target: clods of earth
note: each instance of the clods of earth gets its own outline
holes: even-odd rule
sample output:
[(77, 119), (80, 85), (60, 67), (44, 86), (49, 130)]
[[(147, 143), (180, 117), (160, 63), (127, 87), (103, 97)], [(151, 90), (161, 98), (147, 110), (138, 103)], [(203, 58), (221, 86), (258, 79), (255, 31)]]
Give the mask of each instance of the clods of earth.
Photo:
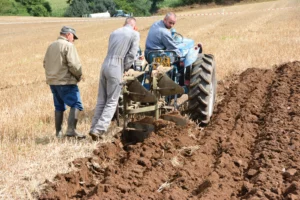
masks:
[(183, 126), (176, 125), (172, 122), (163, 120), (153, 121), (155, 129), (148, 138), (141, 142), (134, 144), (127, 144), (121, 141), (120, 136), (112, 142), (99, 145), (91, 157), (77, 159), (72, 163), (77, 169), (65, 174), (59, 174), (51, 181), (46, 181), (44, 190), (40, 194), (39, 199), (162, 199), (206, 199), (288, 199), (293, 200), (300, 199), (300, 62), (296, 61), (277, 66), (272, 69), (262, 69), (250, 68), (226, 85), (224, 81), (218, 85), (222, 99), (216, 107), (210, 124), (203, 129), (196, 124), (191, 122)]

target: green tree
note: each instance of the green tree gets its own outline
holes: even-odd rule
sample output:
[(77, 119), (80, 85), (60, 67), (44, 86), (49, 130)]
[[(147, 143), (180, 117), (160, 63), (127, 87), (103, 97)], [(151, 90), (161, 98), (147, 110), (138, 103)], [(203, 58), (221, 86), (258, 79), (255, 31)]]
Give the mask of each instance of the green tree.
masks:
[(28, 16), (29, 14), (26, 9), (26, 7), (19, 3), (12, 0), (1, 0), (0, 3), (0, 15), (4, 16), (7, 15), (15, 15), (24, 16)]
[(42, 5), (33, 5), (35, 6), (31, 6), (29, 9), (29, 13), (33, 16), (49, 16), (49, 13), (46, 8)]
[(109, 13), (112, 13), (115, 9), (115, 4), (113, 0), (87, 0), (89, 7), (90, 12), (93, 13), (104, 12), (109, 11)]
[(2, 15), (9, 14), (11, 10), (12, 6), (12, 3), (8, 0), (2, 0), (0, 3), (0, 14)]
[(131, 4), (131, 3), (125, 0), (115, 0), (116, 8), (122, 10), (126, 11), (128, 13), (133, 13), (134, 9)]
[(158, 4), (159, 2), (163, 2), (163, 0), (152, 0), (152, 2), (151, 6), (150, 11), (152, 14), (157, 12), (158, 10)]
[(65, 16), (72, 17), (80, 17), (83, 15), (94, 13), (110, 11), (108, 12), (111, 13), (115, 11), (115, 4), (113, 0), (69, 0), (66, 2), (71, 4), (70, 5), (65, 14)]
[(115, 0), (116, 6), (119, 9), (123, 10), (128, 13), (133, 13), (135, 17), (136, 16), (149, 16), (150, 14), (150, 10), (152, 3), (152, 1), (144, 0)]
[(15, 0), (15, 1), (20, 3), (26, 7), (28, 13), (34, 16), (47, 16), (51, 15), (52, 10), (50, 5), (49, 2), (48, 2), (44, 0)]
[(184, 5), (197, 4), (205, 4), (214, 2), (216, 0), (182, 0), (182, 1)]
[(131, 3), (131, 4), (134, 10), (133, 9), (133, 14), (136, 16), (147, 16), (151, 15), (150, 11), (152, 3), (151, 1), (145, 0), (136, 0)]
[(222, 4), (225, 5), (223, 4), (228, 5), (236, 3), (234, 2), (239, 2), (242, 0), (215, 0), (215, 3), (218, 4)]
[(47, 12), (50, 13), (52, 12), (52, 9), (50, 3), (48, 1), (44, 1), (46, 2), (43, 2), (43, 7), (46, 8)]
[(68, 8), (65, 14), (66, 17), (81, 17), (81, 16), (86, 14), (90, 14), (88, 5), (86, 1), (84, 0), (73, 0)]

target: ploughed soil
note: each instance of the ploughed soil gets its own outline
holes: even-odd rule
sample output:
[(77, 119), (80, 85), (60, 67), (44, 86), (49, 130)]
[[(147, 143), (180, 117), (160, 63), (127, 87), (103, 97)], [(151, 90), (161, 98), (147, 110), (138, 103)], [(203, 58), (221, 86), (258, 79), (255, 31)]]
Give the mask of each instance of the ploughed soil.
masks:
[(248, 69), (233, 80), (220, 83), (219, 88), (222, 98), (215, 110), (211, 123), (203, 129), (191, 121), (185, 126), (176, 126), (173, 122), (161, 120), (154, 121), (155, 131), (146, 139), (142, 142), (134, 144), (127, 144), (121, 141), (119, 134), (113, 142), (99, 145), (92, 157), (78, 159), (72, 162), (77, 169), (68, 173), (57, 175), (53, 182), (47, 181), (39, 199), (180, 199), (289, 199), (293, 200), (300, 199), (300, 62), (293, 62), (277, 66), (272, 69), (260, 69), (252, 68)]

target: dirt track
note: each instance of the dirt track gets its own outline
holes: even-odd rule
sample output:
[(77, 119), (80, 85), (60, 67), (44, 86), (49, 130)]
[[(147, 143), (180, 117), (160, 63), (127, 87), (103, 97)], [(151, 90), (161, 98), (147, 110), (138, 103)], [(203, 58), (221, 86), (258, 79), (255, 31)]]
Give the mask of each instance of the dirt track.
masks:
[(299, 149), (300, 129), (300, 62), (292, 62), (277, 67), (272, 70), (256, 69), (252, 68), (245, 71), (223, 91), (224, 98), (217, 107), (211, 124), (202, 131), (193, 122), (183, 127), (175, 126), (172, 122), (164, 121), (153, 122), (157, 130), (143, 143), (124, 147), (118, 138), (112, 143), (104, 144), (94, 151), (94, 157), (79, 159), (72, 162), (79, 170), (64, 174), (57, 175), (53, 183), (47, 181), (46, 189), (39, 199), (294, 199), (300, 199), (300, 153)]

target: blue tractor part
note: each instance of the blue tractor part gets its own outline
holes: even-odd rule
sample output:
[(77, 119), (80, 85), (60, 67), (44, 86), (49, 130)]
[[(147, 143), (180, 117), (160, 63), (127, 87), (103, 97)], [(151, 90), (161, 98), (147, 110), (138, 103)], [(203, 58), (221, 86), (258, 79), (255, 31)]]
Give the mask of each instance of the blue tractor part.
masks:
[[(215, 64), (213, 55), (207, 54), (202, 54), (202, 45), (196, 45), (192, 39), (185, 38), (174, 29), (171, 29), (171, 33), (177, 46), (181, 53), (181, 55), (177, 55), (176, 51), (161, 50), (149, 51), (146, 56), (148, 64), (143, 67), (135, 68), (140, 70), (126, 85), (126, 89), (124, 90), (128, 99), (132, 102), (138, 102), (139, 110), (131, 110), (126, 113), (134, 113), (155, 111), (156, 119), (160, 114), (160, 109), (172, 106), (176, 109), (178, 109), (177, 100), (181, 95), (186, 94), (188, 95), (187, 106), (184, 106), (183, 112), (189, 115), (191, 119), (203, 125), (208, 124), (212, 115), (215, 101), (216, 91)], [(157, 76), (153, 75), (155, 71), (160, 71), (161, 75)], [(161, 104), (159, 103), (162, 98), (165, 103)], [(125, 112), (129, 105), (127, 101), (126, 105)], [(139, 83), (142, 87), (138, 86)], [(146, 105), (143, 109), (142, 107)]]
[(116, 10), (116, 13), (112, 16), (115, 17), (130, 17), (130, 14), (129, 14), (122, 10)]

